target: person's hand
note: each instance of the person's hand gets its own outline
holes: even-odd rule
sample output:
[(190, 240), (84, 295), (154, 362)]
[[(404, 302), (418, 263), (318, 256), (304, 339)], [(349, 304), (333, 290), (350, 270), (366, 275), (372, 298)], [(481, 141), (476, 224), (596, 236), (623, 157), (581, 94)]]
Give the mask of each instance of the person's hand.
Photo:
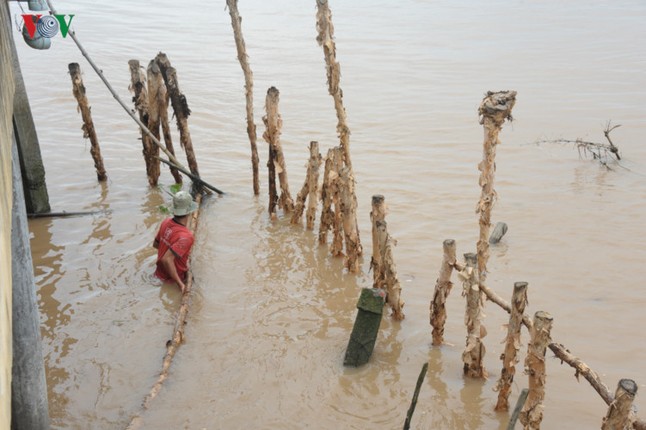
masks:
[(178, 285), (180, 288), (182, 294), (184, 294), (186, 292), (186, 288), (187, 288), (185, 284), (183, 282), (179, 282)]

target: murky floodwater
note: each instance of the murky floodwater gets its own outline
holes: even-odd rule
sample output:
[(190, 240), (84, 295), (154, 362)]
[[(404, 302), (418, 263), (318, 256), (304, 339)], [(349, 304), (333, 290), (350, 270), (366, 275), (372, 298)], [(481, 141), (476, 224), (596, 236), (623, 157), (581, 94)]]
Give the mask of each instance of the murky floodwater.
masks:
[[(207, 201), (199, 225), (193, 263), (195, 286), (185, 343), (176, 356), (169, 381), (144, 417), (146, 428), (257, 428), (261, 429), (401, 428), (422, 363), (430, 363), (412, 426), (419, 429), (505, 428), (508, 415), (493, 413), (505, 314), (489, 303), (486, 308), (488, 381), (464, 380), (460, 360), (464, 341), (463, 302), (457, 285), (448, 301), (447, 346), (431, 348), (428, 307), (441, 260), (442, 240), (456, 238), (459, 253), (474, 251), (477, 234), (478, 164), (483, 136), (476, 109), (486, 90), (517, 89), (514, 123), (504, 126), (498, 151), (494, 221), (506, 221), (510, 229), (503, 243), (492, 249), (488, 284), (508, 298), (514, 281), (529, 281), (530, 313), (545, 309), (555, 316), (553, 337), (585, 360), (612, 388), (620, 377), (633, 377), (644, 391), (646, 345), (644, 332), (646, 297), (643, 291), (646, 178), (646, 5), (642, 0), (585, 2), (371, 1), (331, 2), (360, 203), (359, 220), (368, 256), (370, 195), (384, 193), (389, 205), (389, 230), (398, 240), (396, 254), (407, 318), (400, 324), (385, 320), (370, 364), (359, 369), (344, 369), (342, 360), (354, 317), (359, 288), (371, 285), (367, 258), (358, 277), (350, 275), (316, 243), (314, 235), (281, 219), (274, 224), (267, 219), (264, 168), (261, 198), (253, 198), (242, 81), (225, 2), (203, 3), (114, 1), (101, 3), (69, 0), (58, 4), (59, 13), (73, 13), (78, 36), (122, 96), (128, 100), (128, 59), (137, 58), (144, 64), (162, 49), (170, 56), (193, 112), (189, 122), (203, 177), (227, 191), (226, 197)], [(123, 428), (137, 411), (158, 373), (179, 302), (179, 292), (153, 279), (155, 253), (150, 244), (163, 215), (158, 209), (167, 195), (148, 188), (137, 129), (113, 100), (69, 39), (56, 38), (53, 49), (39, 53), (19, 44), (22, 65), (40, 137), (53, 210), (108, 210), (101, 216), (31, 221), (32, 248), (40, 298), (52, 421), (56, 429)], [(253, 1), (240, 2), (245, 37), (255, 78), (256, 121), (260, 133), (265, 90), (273, 84), (281, 90), (282, 136), (293, 194), (303, 182), (309, 140), (319, 140), (323, 152), (337, 143), (332, 99), (327, 93), (322, 51), (315, 43), (315, 2)], [(545, 428), (598, 428), (606, 407), (596, 393), (567, 366), (549, 358)], [(80, 62), (110, 181), (98, 186), (70, 86), (66, 63)], [(606, 121), (623, 125), (612, 134), (625, 159), (611, 171), (590, 160), (582, 160), (571, 146), (530, 144), (544, 137), (602, 141)], [(519, 369), (512, 401), (528, 382)], [(173, 180), (166, 170), (161, 180), (166, 187)], [(260, 141), (263, 167), (267, 145)], [(644, 397), (640, 392), (636, 404), (643, 409)]]

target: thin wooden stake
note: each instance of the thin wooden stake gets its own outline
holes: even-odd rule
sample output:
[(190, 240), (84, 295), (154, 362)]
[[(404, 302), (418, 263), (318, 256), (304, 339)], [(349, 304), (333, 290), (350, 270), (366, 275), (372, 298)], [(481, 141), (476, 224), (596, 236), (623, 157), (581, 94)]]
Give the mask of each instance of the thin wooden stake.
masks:
[(460, 277), (463, 281), (463, 294), (466, 298), (465, 323), (467, 330), (466, 347), (462, 355), (464, 364), (463, 366), (464, 374), (470, 377), (477, 378), (485, 378), (487, 373), (484, 367), (483, 361), (485, 353), (485, 348), (481, 339), (487, 334), (482, 321), (483, 296), (479, 288), (477, 269), (477, 256), (473, 253), (464, 254), (465, 264), (464, 270), (460, 272)]
[(313, 230), (318, 200), (319, 178), (319, 174), (322, 158), (319, 149), (318, 142), (312, 141), (310, 144), (310, 156), (305, 181), (303, 187), (297, 196), (293, 216), (292, 214), (291, 223), (296, 224), (300, 221), (305, 207), (306, 198), (308, 200), (306, 219), (307, 230)]
[(320, 246), (327, 243), (327, 233), (332, 227), (334, 215), (332, 208), (332, 196), (330, 191), (331, 173), (332, 165), (333, 163), (334, 149), (330, 148), (328, 151), (327, 156), (325, 160), (323, 181), (321, 189), (321, 195), (322, 209), (320, 218), (319, 233), (318, 237)]
[(547, 312), (539, 311), (534, 314), (533, 326), (531, 332), (531, 338), (525, 363), (525, 372), (529, 377), (529, 392), (527, 400), (520, 414), (520, 420), (523, 425), (525, 430), (539, 430), (543, 416), (543, 402), (545, 394), (546, 371), (545, 370), (545, 353), (550, 341), (550, 334), (553, 321), (553, 317)]
[(444, 327), (446, 320), (446, 308), (445, 303), (453, 285), (451, 281), (451, 275), (456, 262), (456, 242), (452, 239), (448, 239), (443, 242), (443, 259), (439, 276), (436, 283), (433, 298), (430, 303), (430, 323), (433, 328), (432, 333), (432, 344), (436, 346), (442, 345), (443, 341)]
[(413, 414), (415, 410), (418, 399), (419, 394), (426, 374), (428, 369), (428, 363), (424, 363), (421, 370), (417, 381), (416, 386), (411, 404), (407, 413), (407, 414), (403, 429), (405, 430), (409, 430)]
[(358, 227), (356, 224), (356, 201), (354, 198), (354, 180), (350, 168), (346, 166), (341, 169), (339, 176), (339, 186), (341, 201), (341, 212), (343, 215), (343, 226), (345, 242), (346, 260), (346, 268), (352, 273), (357, 273), (359, 270), (360, 247), (358, 233)]
[(73, 93), (78, 103), (78, 108), (82, 114), (83, 124), (82, 129), (84, 134), (84, 138), (90, 138), (91, 148), (90, 152), (94, 162), (98, 181), (102, 182), (107, 180), (107, 176), (102, 157), (99, 144), (91, 114), (91, 110), (86, 95), (86, 90), (81, 75), (80, 67), (78, 63), (70, 63), (68, 66), (73, 86)]
[(378, 226), (385, 225), (385, 218), (386, 212), (385, 197), (382, 195), (372, 195), (372, 210), (370, 215), (372, 226), (372, 256), (370, 264), (370, 268), (373, 273), (373, 288), (385, 289), (384, 268), (381, 252), (380, 245)]
[(516, 404), (507, 427), (507, 430), (514, 430), (521, 410), (525, 403), (530, 389), (524, 388), (521, 392), (519, 396)]
[(499, 391), (497, 403), (495, 407), (495, 411), (507, 411), (509, 408), (509, 395), (511, 391), (511, 386), (514, 379), (515, 371), (515, 367), (518, 362), (517, 354), (520, 350), (521, 341), (520, 336), (522, 322), (522, 318), (527, 302), (527, 282), (515, 282), (511, 303), (512, 303), (512, 311), (509, 320), (507, 337), (504, 351), (500, 357), (503, 364), (501, 374), (495, 389)]
[(332, 226), (333, 236), (332, 245), (330, 249), (333, 256), (339, 257), (344, 255), (343, 250), (343, 236), (344, 232), (343, 223), (343, 214), (341, 206), (341, 192), (340, 173), (343, 166), (343, 157), (341, 148), (338, 146), (333, 149), (333, 154), (329, 182), (329, 192), (334, 207), (332, 221)]
[(638, 390), (637, 384), (632, 379), (621, 379), (618, 383), (615, 395), (614, 400), (610, 405), (607, 413), (603, 420), (601, 430), (627, 430), (631, 428), (635, 419), (633, 411), (633, 402)]
[(250, 143), (252, 156), (253, 184), (254, 195), (259, 196), (259, 160), (257, 148), (257, 140), (256, 127), (253, 114), (253, 74), (248, 61), (248, 56), (246, 52), (246, 48), (241, 26), (242, 17), (240, 17), (237, 5), (238, 0), (227, 0), (227, 4), (229, 8), (236, 46), (238, 59), (244, 74), (245, 80), (245, 89), (246, 109), (247, 131)]

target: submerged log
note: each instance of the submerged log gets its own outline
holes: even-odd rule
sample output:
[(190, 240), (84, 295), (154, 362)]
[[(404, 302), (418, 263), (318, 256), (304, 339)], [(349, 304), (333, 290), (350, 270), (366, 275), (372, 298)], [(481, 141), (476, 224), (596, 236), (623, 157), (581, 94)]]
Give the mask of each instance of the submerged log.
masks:
[(476, 378), (486, 378), (487, 373), (484, 367), (483, 361), (485, 353), (485, 348), (481, 339), (487, 334), (482, 321), (483, 296), (479, 288), (477, 269), (477, 256), (473, 253), (464, 254), (465, 262), (465, 266), (459, 275), (463, 282), (463, 295), (466, 299), (465, 322), (467, 329), (466, 347), (462, 355), (463, 361), (463, 371), (466, 376)]
[(539, 430), (543, 416), (543, 402), (545, 394), (546, 371), (545, 360), (545, 353), (550, 341), (550, 335), (553, 319), (548, 312), (539, 311), (534, 314), (533, 326), (531, 330), (531, 337), (525, 362), (525, 372), (529, 377), (529, 392), (527, 400), (520, 414), (520, 420), (523, 425), (525, 430)]
[(432, 344), (436, 346), (442, 345), (443, 341), (444, 327), (446, 320), (446, 308), (445, 303), (453, 285), (451, 281), (451, 275), (456, 262), (456, 242), (452, 239), (448, 239), (443, 242), (443, 259), (439, 276), (436, 283), (433, 298), (430, 303), (430, 323), (433, 328), (432, 333)]
[[(294, 205), (289, 189), (285, 159), (280, 139), (282, 124), (282, 120), (278, 110), (279, 96), (279, 91), (274, 87), (270, 87), (267, 92), (265, 108), (267, 115), (263, 117), (263, 121), (266, 127), (263, 137), (270, 147), (270, 159), (268, 163), (270, 174), (270, 183), (272, 180), (272, 169), (278, 176), (281, 192), (277, 204), (285, 213), (292, 212)], [(270, 213), (274, 213), (271, 209), (271, 202), (270, 205)], [(272, 198), (270, 190), (270, 203)]]
[(618, 383), (613, 402), (610, 405), (607, 413), (603, 420), (601, 430), (627, 430), (632, 428), (635, 418), (633, 412), (633, 402), (637, 392), (638, 388), (637, 384), (632, 379), (621, 379)]
[(364, 288), (361, 292), (357, 305), (358, 311), (350, 338), (346, 351), (344, 362), (344, 366), (352, 366), (356, 367), (367, 363), (374, 349), (383, 312), (385, 292), (379, 289), (372, 289)]
[(305, 207), (306, 200), (308, 201), (306, 217), (307, 230), (313, 230), (316, 216), (316, 211), (318, 199), (318, 190), (319, 174), (322, 158), (319, 149), (318, 142), (312, 141), (310, 144), (310, 156), (305, 181), (301, 190), (297, 196), (293, 214), (291, 219), (291, 223), (296, 224), (300, 221)]
[(107, 176), (100, 150), (98, 139), (91, 115), (91, 110), (86, 95), (86, 90), (81, 75), (80, 67), (78, 63), (70, 63), (68, 66), (73, 86), (73, 93), (78, 103), (78, 108), (81, 113), (84, 125), (82, 127), (84, 138), (90, 138), (91, 148), (90, 152), (93, 159), (98, 181), (102, 182), (107, 180)]
[(509, 408), (509, 396), (514, 378), (516, 365), (518, 361), (517, 355), (520, 350), (521, 340), (520, 335), (522, 323), (522, 318), (527, 302), (527, 282), (515, 282), (511, 303), (512, 303), (512, 311), (509, 319), (508, 330), (504, 351), (500, 357), (503, 364), (500, 377), (495, 388), (499, 392), (497, 403), (495, 407), (495, 411), (507, 411)]

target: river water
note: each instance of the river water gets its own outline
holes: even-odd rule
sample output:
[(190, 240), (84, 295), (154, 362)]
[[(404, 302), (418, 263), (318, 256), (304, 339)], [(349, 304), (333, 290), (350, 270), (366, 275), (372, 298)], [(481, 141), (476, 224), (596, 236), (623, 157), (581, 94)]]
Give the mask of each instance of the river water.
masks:
[[(513, 123), (505, 124), (498, 149), (493, 222), (505, 221), (510, 229), (502, 243), (492, 248), (487, 284), (508, 300), (514, 281), (529, 281), (529, 314), (545, 309), (555, 317), (552, 337), (588, 363), (613, 390), (620, 377), (634, 378), (644, 392), (646, 347), (643, 286), (646, 180), (646, 3), (640, 0), (594, 1), (331, 1), (359, 202), (359, 221), (366, 255), (370, 256), (370, 196), (383, 193), (389, 206), (388, 228), (398, 242), (395, 252), (407, 318), (399, 324), (385, 317), (370, 364), (351, 370), (342, 365), (360, 288), (371, 286), (368, 257), (362, 261), (362, 274), (351, 275), (315, 241), (315, 235), (281, 217), (272, 223), (266, 214), (266, 143), (259, 138), (263, 193), (253, 198), (242, 79), (225, 2), (87, 2), (71, 0), (56, 3), (59, 13), (76, 14), (72, 27), (124, 100), (130, 100), (127, 60), (135, 58), (146, 64), (159, 51), (166, 52), (178, 72), (179, 82), (193, 112), (189, 122), (202, 176), (227, 192), (226, 197), (208, 199), (201, 214), (192, 264), (195, 282), (186, 335), (162, 392), (143, 416), (146, 429), (256, 428), (260, 429), (401, 428), (422, 363), (430, 362), (413, 421), (413, 429), (505, 428), (509, 414), (493, 412), (506, 316), (491, 302), (485, 308), (487, 381), (466, 380), (462, 375), (461, 356), (465, 338), (464, 305), (458, 280), (449, 299), (445, 346), (432, 348), (428, 309), (441, 261), (442, 240), (454, 237), (460, 254), (474, 251), (479, 227), (474, 211), (479, 194), (477, 165), (482, 155), (482, 132), (476, 110), (486, 90), (518, 90)], [(162, 286), (152, 276), (156, 254), (150, 245), (163, 215), (158, 208), (169, 199), (163, 190), (148, 188), (137, 128), (114, 101), (69, 38), (57, 36), (50, 51), (34, 51), (18, 41), (20, 58), (41, 143), (53, 210), (107, 210), (100, 216), (30, 220), (53, 427), (58, 429), (125, 428), (157, 377), (180, 299), (177, 288)], [(308, 141), (319, 140), (323, 153), (338, 143), (333, 102), (327, 91), (323, 55), (315, 40), (315, 2), (250, 0), (240, 2), (243, 28), (255, 80), (255, 117), (260, 137), (265, 91), (272, 85), (281, 90), (282, 138), (293, 196), (303, 183)], [(588, 384), (549, 353), (544, 428), (598, 428), (607, 406)], [(98, 186), (66, 69), (69, 62), (80, 62), (109, 178), (107, 185)], [(534, 144), (539, 139), (582, 139), (604, 142), (603, 130), (609, 120), (622, 126), (611, 133), (624, 158), (605, 167), (580, 155), (572, 145)], [(522, 368), (527, 338), (526, 332), (511, 402), (527, 384)], [(164, 170), (161, 188), (167, 189), (173, 178)], [(644, 396), (639, 392), (635, 405), (644, 410)]]

